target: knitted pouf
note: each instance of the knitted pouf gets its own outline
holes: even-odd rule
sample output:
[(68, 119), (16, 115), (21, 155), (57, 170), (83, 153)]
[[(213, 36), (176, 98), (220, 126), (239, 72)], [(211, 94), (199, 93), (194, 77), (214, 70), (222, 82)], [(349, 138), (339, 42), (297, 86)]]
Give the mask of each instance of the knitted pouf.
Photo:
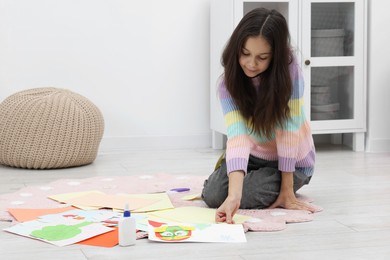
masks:
[(91, 101), (76, 93), (63, 89), (51, 87), (37, 88), (18, 92), (5, 99), (0, 105), (0, 164), (18, 168), (41, 169), (63, 168), (90, 164), (95, 160), (104, 129), (104, 121), (101, 112)]

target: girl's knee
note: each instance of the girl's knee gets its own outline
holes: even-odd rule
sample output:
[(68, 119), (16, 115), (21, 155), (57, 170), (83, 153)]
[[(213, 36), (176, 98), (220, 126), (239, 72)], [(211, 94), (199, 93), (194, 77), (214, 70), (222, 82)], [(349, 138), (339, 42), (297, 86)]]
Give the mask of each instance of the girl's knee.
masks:
[(228, 192), (228, 177), (226, 171), (226, 164), (223, 159), (221, 165), (209, 176), (207, 180), (205, 180), (202, 192), (202, 198), (207, 205), (212, 208), (217, 208), (223, 203), (227, 196)]
[(212, 187), (206, 186), (203, 189), (201, 197), (208, 207), (213, 208), (217, 208), (223, 203), (227, 196), (227, 192), (220, 191), (217, 189), (213, 189)]

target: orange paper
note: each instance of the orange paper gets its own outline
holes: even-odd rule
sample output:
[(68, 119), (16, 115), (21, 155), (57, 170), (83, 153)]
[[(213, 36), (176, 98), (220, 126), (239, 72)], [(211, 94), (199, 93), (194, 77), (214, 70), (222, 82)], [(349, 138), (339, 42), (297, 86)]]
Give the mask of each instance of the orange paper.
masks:
[(51, 214), (55, 214), (77, 209), (77, 208), (73, 207), (69, 206), (71, 207), (55, 208), (43, 208), (39, 209), (29, 208), (11, 208), (7, 209), (10, 214), (19, 222), (23, 222), (28, 221), (35, 220), (39, 217), (45, 215)]
[(79, 242), (76, 244), (80, 244), (94, 246), (109, 247), (113, 247), (117, 245), (118, 243), (118, 228), (116, 227), (110, 227), (115, 229), (114, 230), (85, 240)]

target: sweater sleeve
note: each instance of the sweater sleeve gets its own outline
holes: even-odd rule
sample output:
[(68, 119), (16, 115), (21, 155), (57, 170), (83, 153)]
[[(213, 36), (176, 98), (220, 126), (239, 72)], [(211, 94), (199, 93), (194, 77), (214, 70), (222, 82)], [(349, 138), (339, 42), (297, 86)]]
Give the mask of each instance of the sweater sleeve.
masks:
[(224, 116), (224, 120), (227, 131), (226, 157), (227, 171), (228, 174), (234, 171), (242, 170), (246, 175), (247, 169), (251, 143), (249, 139), (247, 125), (246, 120), (242, 116), (229, 93), (226, 88), (224, 80), (220, 80), (218, 88), (219, 98), (221, 103), (222, 109)]
[(310, 152), (312, 148), (312, 138), (311, 133), (304, 111), (303, 92), (304, 94), (304, 82), (300, 67), (297, 63), (293, 62), (290, 66), (290, 72), (292, 84), (292, 94), (289, 103), (290, 113), (290, 117), (284, 125), (276, 129), (275, 137), (276, 141), (278, 157), (279, 169), (280, 171), (289, 172), (295, 172), (297, 162), (302, 158), (299, 158), (302, 153)]

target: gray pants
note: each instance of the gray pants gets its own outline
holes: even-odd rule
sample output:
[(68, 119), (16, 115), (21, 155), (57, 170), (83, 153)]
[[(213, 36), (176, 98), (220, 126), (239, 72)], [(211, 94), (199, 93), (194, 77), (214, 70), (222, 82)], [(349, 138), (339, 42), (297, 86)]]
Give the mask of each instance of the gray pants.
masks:
[[(278, 169), (278, 161), (268, 161), (257, 158), (253, 156), (250, 156), (248, 164), (247, 174), (244, 179), (242, 197), (240, 205), (240, 209), (260, 209), (269, 207), (278, 197), (280, 189), (281, 177), (281, 173)], [(228, 178), (225, 159), (222, 160), (215, 170), (204, 183), (202, 194), (202, 197), (206, 204), (211, 208), (218, 208), (225, 200), (228, 194)], [(294, 171), (294, 193), (304, 185), (309, 183), (311, 177), (306, 176), (305, 174), (299, 171)]]

